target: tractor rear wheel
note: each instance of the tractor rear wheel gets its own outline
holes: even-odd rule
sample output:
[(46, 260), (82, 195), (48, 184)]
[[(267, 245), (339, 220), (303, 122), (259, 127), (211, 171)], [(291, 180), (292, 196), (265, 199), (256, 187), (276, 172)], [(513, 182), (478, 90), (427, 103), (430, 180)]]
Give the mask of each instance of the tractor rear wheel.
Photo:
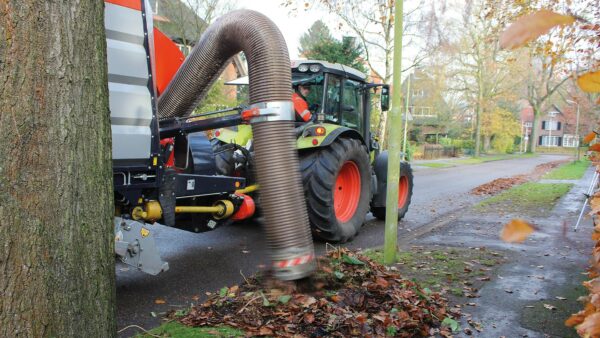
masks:
[(364, 221), (369, 208), (369, 203), (371, 196), (370, 167), (368, 151), (360, 141), (355, 139), (341, 138), (333, 142), (330, 146), (318, 149), (309, 153), (301, 154), (300, 163), (303, 184), (307, 202), (309, 219), (314, 233), (323, 240), (335, 242), (345, 242), (352, 239), (358, 232)]
[[(409, 163), (405, 162), (401, 162), (400, 171), (399, 185), (398, 196), (398, 220), (402, 219), (405, 215), (411, 202), (412, 193), (413, 187), (413, 178), (412, 169)], [(386, 214), (386, 207), (372, 207), (371, 209), (372, 215), (381, 220), (385, 220)]]

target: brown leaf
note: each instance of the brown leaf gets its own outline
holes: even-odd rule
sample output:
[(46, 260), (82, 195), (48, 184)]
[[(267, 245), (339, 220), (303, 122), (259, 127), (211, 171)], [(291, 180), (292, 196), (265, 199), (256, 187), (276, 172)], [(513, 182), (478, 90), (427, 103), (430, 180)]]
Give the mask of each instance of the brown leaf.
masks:
[(265, 326), (262, 326), (259, 330), (258, 335), (261, 336), (272, 336), (274, 334), (272, 329), (269, 328)]
[(167, 302), (163, 299), (155, 299), (155, 304), (164, 304)]
[(520, 17), (503, 32), (500, 37), (500, 46), (504, 49), (515, 49), (522, 46), (546, 33), (555, 26), (572, 24), (575, 20), (574, 16), (567, 15), (563, 15), (547, 10), (542, 9), (542, 10)]
[(585, 74), (578, 77), (577, 80), (578, 85), (583, 92), (594, 93), (600, 93), (600, 69), (599, 71), (591, 72)]
[(524, 241), (535, 229), (532, 225), (525, 221), (520, 219), (512, 219), (509, 223), (505, 224), (501, 232), (500, 236), (503, 241), (511, 243), (520, 243)]
[(306, 313), (303, 318), (306, 323), (311, 324), (313, 323), (315, 319), (314, 314), (310, 313)]

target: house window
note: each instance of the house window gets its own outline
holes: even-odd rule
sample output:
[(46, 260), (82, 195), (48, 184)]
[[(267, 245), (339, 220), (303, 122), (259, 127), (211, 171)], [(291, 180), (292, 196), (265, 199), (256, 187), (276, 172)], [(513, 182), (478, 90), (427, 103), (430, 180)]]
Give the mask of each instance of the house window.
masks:
[(539, 145), (544, 146), (561, 146), (562, 137), (556, 136), (540, 136)]
[(578, 147), (579, 144), (578, 139), (576, 136), (576, 135), (565, 134), (564, 136), (563, 134), (563, 142), (562, 146), (565, 147)]
[(542, 121), (542, 130), (546, 130), (553, 131), (561, 130), (561, 122), (557, 121)]
[(531, 128), (532, 126), (532, 122), (525, 122), (524, 125), (526, 128)]

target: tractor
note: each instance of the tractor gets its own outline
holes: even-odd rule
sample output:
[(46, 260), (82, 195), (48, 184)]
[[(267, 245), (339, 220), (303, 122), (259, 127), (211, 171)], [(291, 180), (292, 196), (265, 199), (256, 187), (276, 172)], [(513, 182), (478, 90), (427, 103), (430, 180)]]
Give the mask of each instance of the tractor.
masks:
[[(314, 60), (291, 61), (292, 87), (308, 86), (312, 88), (306, 98), (314, 118), (309, 122), (296, 122), (295, 133), (303, 185), (311, 228), (316, 236), (326, 241), (343, 243), (352, 239), (357, 234), (364, 222), (369, 211), (378, 219), (385, 219), (388, 152), (380, 150), (378, 141), (370, 129), (372, 94), (379, 89), (381, 111), (389, 110), (389, 86), (385, 84), (369, 83), (365, 74), (355, 69), (343, 65)], [(215, 156), (217, 172), (222, 175), (246, 178), (247, 191), (261, 192), (254, 178), (253, 139), (252, 130), (245, 125), (216, 129), (211, 142)], [(408, 162), (402, 161), (400, 167), (398, 210), (399, 219), (406, 214), (411, 200), (413, 185), (412, 170)], [(241, 78), (228, 83), (234, 85), (245, 85), (246, 81)]]

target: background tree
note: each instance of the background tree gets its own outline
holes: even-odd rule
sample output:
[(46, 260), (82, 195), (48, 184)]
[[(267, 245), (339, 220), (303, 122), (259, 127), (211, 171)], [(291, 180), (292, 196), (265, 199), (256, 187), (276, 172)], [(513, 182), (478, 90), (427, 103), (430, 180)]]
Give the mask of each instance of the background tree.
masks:
[(368, 74), (368, 70), (364, 64), (364, 59), (362, 55), (363, 50), (361, 46), (356, 44), (355, 39), (351, 37), (343, 37), (342, 41), (332, 38), (319, 41), (314, 43), (310, 49), (305, 49), (304, 56), (310, 59), (322, 60), (334, 63), (338, 63), (352, 67)]
[(10, 0), (2, 2), (0, 13), (0, 104), (2, 108), (0, 115), (0, 220), (0, 337), (109, 337), (116, 336), (112, 169), (104, 23), (104, 3), (100, 1), (32, 1)]
[[(468, 3), (464, 10), (461, 29), (464, 33), (454, 46), (454, 75), (455, 83), (452, 90), (460, 92), (464, 100), (474, 113), (475, 123), (474, 127), (475, 157), (480, 156), (482, 136), (482, 123), (485, 113), (489, 114), (496, 109), (498, 101), (513, 93), (515, 87), (522, 78), (520, 65), (509, 53), (501, 51), (496, 39), (502, 28), (495, 16), (497, 8), (486, 8), (484, 2), (475, 0)], [(485, 149), (489, 148), (489, 139)]]
[(330, 31), (326, 24), (320, 20), (316, 20), (311, 26), (306, 33), (301, 36), (299, 40), (300, 46), (298, 50), (300, 55), (305, 56), (307, 52), (312, 51), (316, 45), (322, 44), (323, 42), (333, 40), (333, 36), (332, 36)]

